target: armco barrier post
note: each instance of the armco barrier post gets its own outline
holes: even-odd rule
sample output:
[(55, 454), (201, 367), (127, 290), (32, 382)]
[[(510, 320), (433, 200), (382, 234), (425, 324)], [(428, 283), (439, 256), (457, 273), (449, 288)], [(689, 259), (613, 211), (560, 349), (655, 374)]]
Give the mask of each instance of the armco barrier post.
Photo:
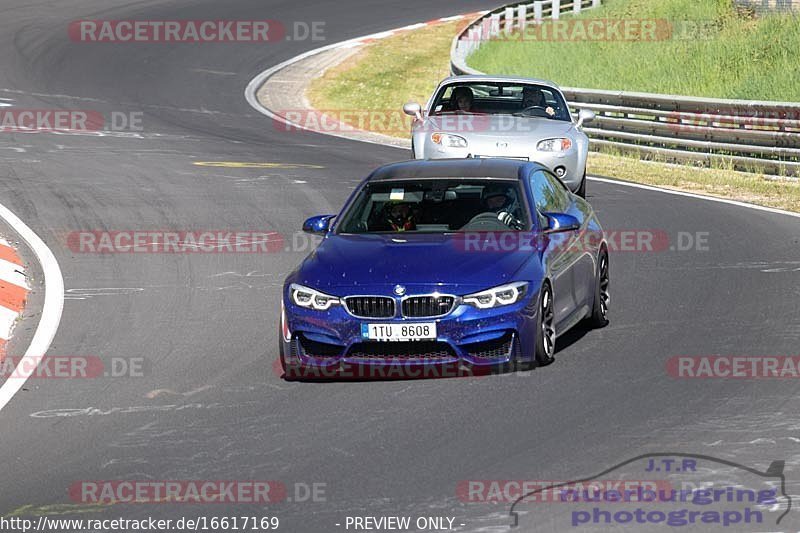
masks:
[(593, 8), (597, 8), (600, 7), (601, 3), (601, 0), (592, 0), (592, 6)]
[(505, 10), (505, 31), (506, 35), (510, 35), (513, 30), (514, 22), (514, 7), (507, 7)]
[(492, 14), (490, 20), (490, 29), (489, 36), (490, 38), (499, 35), (500, 31), (500, 14)]
[(527, 25), (527, 10), (525, 5), (518, 5), (518, 11), (519, 27), (520, 31), (524, 33)]
[(534, 20), (536, 24), (541, 24), (543, 17), (543, 1), (535, 1), (534, 4)]
[(477, 48), (480, 41), (480, 26), (475, 27), (471, 27), (468, 36), (469, 49), (468, 47), (469, 54)]
[(582, 6), (582, 0), (574, 0), (573, 7), (573, 13), (578, 14), (581, 12)]
[(552, 19), (557, 21), (560, 17), (561, 5), (561, 0), (552, 0)]

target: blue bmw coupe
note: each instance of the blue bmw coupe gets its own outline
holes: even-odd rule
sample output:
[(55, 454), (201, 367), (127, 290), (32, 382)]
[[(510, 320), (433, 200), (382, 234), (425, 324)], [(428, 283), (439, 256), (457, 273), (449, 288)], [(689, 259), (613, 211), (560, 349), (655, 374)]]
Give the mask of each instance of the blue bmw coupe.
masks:
[(320, 245), (287, 277), (283, 290), (280, 331), (280, 354), (285, 376), (332, 377), (353, 365), (373, 367), (397, 365), (421, 368), (443, 365), (478, 368), (543, 366), (553, 362), (557, 336), (583, 321), (588, 327), (603, 327), (608, 323), (609, 283), (608, 245), (590, 203), (574, 194), (543, 165), (506, 159), (460, 159), (401, 162), (377, 168), (352, 194), (339, 215), (319, 215), (306, 220), (302, 230), (323, 236)]

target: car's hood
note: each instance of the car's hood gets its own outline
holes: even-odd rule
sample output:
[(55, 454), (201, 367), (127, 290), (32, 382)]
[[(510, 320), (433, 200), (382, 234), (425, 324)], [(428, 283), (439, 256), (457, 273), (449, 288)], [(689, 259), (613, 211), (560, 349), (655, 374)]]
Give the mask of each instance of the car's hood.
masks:
[(518, 117), (510, 115), (455, 114), (429, 116), (425, 124), (425, 128), (432, 132), (436, 131), (461, 135), (469, 140), (488, 137), (512, 139), (521, 137), (528, 138), (546, 138), (564, 136), (574, 127), (573, 123), (538, 117)]
[[(406, 286), (408, 290), (448, 289), (461, 294), (506, 283), (536, 253), (522, 246), (509, 251), (498, 251), (497, 240), (485, 241), (485, 236), (462, 234), (373, 235), (329, 235), (301, 265), (295, 276), (296, 282), (322, 290), (327, 289), (335, 295), (357, 294), (360, 289), (391, 288), (398, 284)], [(487, 245), (478, 245), (476, 240), (466, 240), (479, 238)]]

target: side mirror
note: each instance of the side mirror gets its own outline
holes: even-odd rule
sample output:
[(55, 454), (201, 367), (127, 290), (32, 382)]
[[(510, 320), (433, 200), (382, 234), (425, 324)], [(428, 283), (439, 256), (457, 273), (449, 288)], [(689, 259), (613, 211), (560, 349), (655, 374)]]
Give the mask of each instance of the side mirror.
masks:
[(404, 104), (403, 109), (404, 113), (408, 115), (413, 116), (420, 121), (422, 118), (422, 109), (419, 103), (412, 102)]
[(337, 215), (319, 215), (307, 219), (303, 224), (302, 228), (304, 232), (315, 234), (326, 234), (329, 230), (331, 221)]
[(579, 112), (577, 126), (579, 127), (586, 123), (593, 121), (596, 117), (596, 113), (588, 109), (581, 109)]
[(571, 231), (575, 231), (580, 229), (580, 223), (577, 218), (571, 215), (563, 213), (544, 213), (544, 214), (548, 221), (548, 227), (544, 231), (545, 234), (566, 232)]

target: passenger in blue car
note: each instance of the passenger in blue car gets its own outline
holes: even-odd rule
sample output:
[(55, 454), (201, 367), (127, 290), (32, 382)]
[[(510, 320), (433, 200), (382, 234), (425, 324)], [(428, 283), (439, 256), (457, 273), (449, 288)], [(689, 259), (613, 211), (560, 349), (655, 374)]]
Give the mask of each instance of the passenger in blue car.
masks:
[(417, 230), (414, 216), (408, 203), (402, 202), (392, 202), (386, 206), (386, 223), (388, 228), (392, 231), (400, 232)]

